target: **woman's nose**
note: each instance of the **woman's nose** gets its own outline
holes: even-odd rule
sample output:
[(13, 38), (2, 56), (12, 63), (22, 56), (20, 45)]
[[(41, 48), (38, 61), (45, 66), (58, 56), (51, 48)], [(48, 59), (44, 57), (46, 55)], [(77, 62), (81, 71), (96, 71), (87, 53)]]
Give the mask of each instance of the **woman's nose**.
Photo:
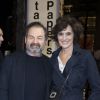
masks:
[(65, 34), (63, 34), (63, 39), (66, 39), (67, 37), (67, 35)]

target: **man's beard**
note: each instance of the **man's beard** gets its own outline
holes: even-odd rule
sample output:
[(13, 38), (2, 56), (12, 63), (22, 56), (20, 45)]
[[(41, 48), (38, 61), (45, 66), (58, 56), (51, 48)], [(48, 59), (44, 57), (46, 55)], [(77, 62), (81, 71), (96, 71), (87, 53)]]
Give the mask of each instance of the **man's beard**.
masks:
[(36, 43), (32, 43), (31, 45), (30, 43), (30, 49), (31, 49), (33, 53), (40, 53), (41, 51), (40, 44)]
[(40, 44), (36, 43), (34, 43), (30, 44), (27, 48), (27, 53), (32, 56), (32, 55), (37, 56), (41, 56), (42, 52), (42, 50)]

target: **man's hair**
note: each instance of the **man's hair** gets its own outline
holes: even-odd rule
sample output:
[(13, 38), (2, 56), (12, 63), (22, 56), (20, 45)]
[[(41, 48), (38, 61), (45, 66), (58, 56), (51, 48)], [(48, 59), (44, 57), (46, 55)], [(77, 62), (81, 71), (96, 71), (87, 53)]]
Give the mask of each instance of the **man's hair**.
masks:
[(26, 26), (26, 32), (25, 36), (27, 36), (29, 29), (33, 27), (39, 27), (43, 28), (45, 35), (46, 40), (48, 37), (47, 31), (43, 24), (40, 22), (33, 22), (29, 24)]

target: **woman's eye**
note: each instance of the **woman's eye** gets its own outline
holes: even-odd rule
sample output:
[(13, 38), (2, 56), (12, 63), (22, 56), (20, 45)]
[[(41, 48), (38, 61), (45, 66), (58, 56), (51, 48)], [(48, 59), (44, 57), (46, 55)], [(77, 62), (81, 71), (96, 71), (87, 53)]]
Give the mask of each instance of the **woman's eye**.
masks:
[(73, 33), (69, 32), (67, 33), (65, 34), (67, 35), (71, 35)]
[(62, 33), (58, 33), (59, 36), (62, 36), (64, 34)]
[(59, 36), (65, 35), (68, 36), (72, 34), (71, 32), (66, 32), (68, 33), (58, 33), (58, 37)]

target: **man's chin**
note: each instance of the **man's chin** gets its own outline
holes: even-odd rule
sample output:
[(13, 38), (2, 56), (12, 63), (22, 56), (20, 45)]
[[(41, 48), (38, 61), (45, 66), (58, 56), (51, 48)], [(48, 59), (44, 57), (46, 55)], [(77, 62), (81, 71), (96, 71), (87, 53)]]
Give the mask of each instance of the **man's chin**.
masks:
[(41, 51), (41, 49), (32, 49), (31, 52), (36, 53), (40, 53)]

